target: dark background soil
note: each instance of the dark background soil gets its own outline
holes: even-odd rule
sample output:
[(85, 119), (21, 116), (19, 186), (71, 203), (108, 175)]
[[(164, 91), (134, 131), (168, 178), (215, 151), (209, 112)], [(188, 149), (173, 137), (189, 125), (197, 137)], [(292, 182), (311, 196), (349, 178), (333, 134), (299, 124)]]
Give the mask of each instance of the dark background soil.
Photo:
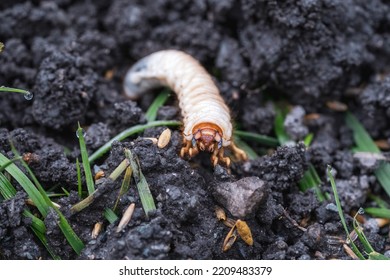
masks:
[[(44, 1), (2, 0), (0, 4), (0, 39), (6, 46), (0, 56), (0, 85), (29, 89), (35, 94), (33, 100), (27, 101), (20, 94), (0, 93), (0, 152), (12, 157), (8, 140), (11, 136), (18, 151), (37, 155), (29, 164), (45, 188), (58, 191), (62, 187), (71, 191), (71, 195), (58, 200), (74, 229), (86, 245), (79, 257), (73, 252), (56, 225), (56, 215), (46, 217), (47, 239), (63, 259), (312, 259), (349, 258), (342, 246), (345, 235), (332, 201), (318, 202), (313, 191), (299, 192), (298, 183), (310, 162), (316, 167), (323, 182), (321, 190), (332, 193), (326, 178), (326, 164), (334, 166), (343, 207), (346, 213), (371, 205), (369, 192), (389, 200), (373, 174), (373, 168), (353, 158), (351, 151), (353, 144), (352, 133), (344, 124), (344, 115), (326, 108), (326, 101), (342, 101), (359, 118), (374, 139), (390, 140), (390, 0), (297, 0), (293, 1), (219, 0), (74, 1), (70, 0)], [(154, 95), (147, 95), (137, 103), (125, 99), (122, 93), (122, 82), (125, 72), (135, 61), (152, 52), (168, 48), (180, 49), (189, 53), (199, 60), (215, 78), (237, 124), (244, 130), (273, 136), (274, 109), (268, 99), (283, 99), (305, 110), (287, 129), (292, 137), (299, 141), (307, 130), (316, 135), (308, 151), (301, 145), (279, 148), (268, 155), (243, 163), (234, 163), (229, 174), (219, 166), (213, 171), (207, 155), (200, 155), (189, 162), (178, 157), (181, 144), (181, 132), (175, 130), (168, 148), (159, 149), (149, 141), (139, 138), (114, 144), (110, 154), (95, 163), (108, 174), (123, 160), (123, 147), (131, 148), (139, 158), (142, 169), (150, 185), (158, 209), (148, 220), (144, 215), (134, 183), (120, 204), (120, 213), (132, 202), (136, 202), (136, 211), (130, 224), (120, 233), (115, 233), (116, 224), (110, 226), (102, 214), (104, 208), (113, 206), (120, 184), (103, 180), (102, 193), (90, 207), (78, 214), (70, 216), (68, 209), (78, 201), (75, 160), (79, 156), (78, 139), (74, 136), (78, 121), (87, 131), (86, 139), (89, 151), (94, 151), (117, 133), (128, 127), (145, 122), (144, 114)], [(230, 182), (239, 186), (251, 180), (235, 181), (258, 176), (264, 184), (262, 190), (264, 197), (259, 208), (244, 218), (252, 230), (255, 245), (249, 246), (239, 239), (228, 252), (222, 252), (222, 243), (229, 229), (215, 218), (214, 205), (221, 205), (218, 190)], [(20, 191), (15, 198), (0, 203), (0, 259), (26, 259), (51, 258), (29, 228), (31, 221), (23, 217), (26, 196)], [(365, 232), (376, 251), (389, 254), (389, 227), (380, 228), (366, 215)], [(175, 101), (172, 97), (170, 103), (159, 111), (158, 119), (181, 119)], [(103, 231), (96, 240), (90, 238), (93, 225), (99, 221), (105, 221)], [(304, 124), (299, 121), (302, 114), (319, 113), (319, 119)], [(146, 130), (143, 136), (157, 137), (164, 128)], [(259, 148), (258, 144), (248, 142), (253, 148)]]

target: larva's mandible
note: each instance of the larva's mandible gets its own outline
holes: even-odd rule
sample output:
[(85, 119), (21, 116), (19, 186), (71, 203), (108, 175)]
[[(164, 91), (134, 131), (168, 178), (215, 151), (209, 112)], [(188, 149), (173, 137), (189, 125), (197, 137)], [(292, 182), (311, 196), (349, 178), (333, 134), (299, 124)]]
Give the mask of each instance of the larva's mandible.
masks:
[(153, 53), (139, 61), (127, 72), (124, 83), (124, 89), (127, 96), (133, 99), (137, 98), (144, 92), (153, 88), (164, 86), (168, 86), (177, 94), (183, 118), (184, 128), (184, 145), (180, 153), (183, 158), (187, 154), (191, 157), (197, 154), (199, 150), (204, 151), (208, 151), (212, 153), (211, 160), (214, 166), (220, 161), (228, 166), (230, 165), (230, 159), (224, 156), (224, 147), (230, 148), (237, 158), (241, 160), (247, 160), (245, 152), (238, 148), (232, 140), (232, 127), (230, 114), (227, 106), (221, 96), (218, 89), (210, 76), (204, 68), (191, 56), (183, 52), (175, 50), (166, 50)]

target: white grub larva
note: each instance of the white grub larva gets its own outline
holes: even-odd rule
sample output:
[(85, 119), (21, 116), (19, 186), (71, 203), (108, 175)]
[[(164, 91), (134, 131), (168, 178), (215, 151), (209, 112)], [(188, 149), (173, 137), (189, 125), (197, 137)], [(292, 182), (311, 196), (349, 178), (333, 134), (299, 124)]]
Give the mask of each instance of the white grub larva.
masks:
[(224, 156), (224, 147), (229, 148), (239, 160), (246, 160), (247, 156), (245, 152), (237, 147), (232, 140), (232, 127), (230, 114), (229, 110), (211, 77), (198, 61), (191, 56), (183, 52), (175, 50), (166, 50), (153, 53), (140, 60), (127, 72), (124, 82), (124, 89), (127, 96), (132, 99), (136, 99), (144, 92), (157, 87), (165, 86), (169, 87), (177, 94), (183, 119), (184, 128), (183, 132), (184, 138), (184, 144), (179, 155), (183, 157), (188, 154), (190, 158), (195, 155), (200, 151), (207, 151), (212, 153), (211, 160), (214, 166), (219, 162), (230, 165), (230, 158)]

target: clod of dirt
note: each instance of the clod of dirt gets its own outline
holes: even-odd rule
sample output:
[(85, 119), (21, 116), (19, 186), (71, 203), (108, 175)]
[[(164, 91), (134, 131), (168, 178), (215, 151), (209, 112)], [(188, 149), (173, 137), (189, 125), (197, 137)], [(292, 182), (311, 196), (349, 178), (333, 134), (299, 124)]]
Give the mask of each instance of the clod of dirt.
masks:
[(247, 171), (248, 175), (257, 176), (268, 183), (272, 190), (280, 192), (285, 191), (297, 185), (298, 181), (302, 178), (304, 172), (307, 168), (307, 164), (305, 156), (306, 147), (303, 143), (299, 143), (294, 146), (281, 146), (270, 156), (265, 156), (248, 162), (244, 164), (244, 171)]
[(305, 111), (303, 107), (301, 106), (295, 106), (287, 115), (284, 122), (284, 127), (286, 132), (292, 140), (296, 141), (301, 140), (306, 136), (309, 132), (308, 128), (303, 124), (303, 118), (305, 115)]
[(55, 129), (59, 129), (68, 125), (73, 125), (79, 121), (83, 120), (86, 110), (94, 92), (94, 86), (97, 80), (97, 74), (90, 67), (85, 64), (85, 60), (73, 53), (66, 51), (56, 51), (46, 58), (42, 62), (36, 78), (36, 85), (33, 90), (34, 94), (34, 100), (32, 108), (35, 120), (41, 125)]
[(363, 175), (359, 177), (353, 176), (348, 180), (340, 180), (336, 178), (336, 183), (339, 197), (344, 211), (348, 213), (352, 209), (361, 207), (367, 198), (369, 187), (369, 183), (368, 176)]
[(221, 204), (234, 216), (243, 219), (253, 213), (259, 206), (263, 202), (266, 197), (268, 192), (267, 183), (257, 177), (246, 177), (235, 182), (226, 182), (218, 184), (213, 188), (213, 194), (216, 200)]
[(88, 147), (89, 148), (94, 150), (97, 149), (102, 146), (107, 142), (110, 140), (111, 131), (108, 125), (104, 123), (98, 123), (90, 125), (86, 131), (85, 140), (85, 142)]
[(18, 192), (14, 198), (5, 201), (0, 204), (0, 242), (2, 245), (0, 258), (11, 259), (38, 259), (42, 253), (38, 244), (36, 244), (32, 233), (29, 228), (31, 224), (31, 219), (25, 218), (23, 212), (26, 206), (25, 202), (27, 195), (23, 192)]
[[(386, 77), (377, 80), (371, 83), (367, 86), (359, 97), (359, 101), (361, 105), (362, 111), (361, 109), (362, 116), (360, 119), (364, 126), (368, 131), (371, 136), (375, 138), (382, 136), (384, 132), (388, 131), (388, 125), (390, 121), (390, 76), (384, 76)], [(389, 137), (390, 132), (383, 136)]]

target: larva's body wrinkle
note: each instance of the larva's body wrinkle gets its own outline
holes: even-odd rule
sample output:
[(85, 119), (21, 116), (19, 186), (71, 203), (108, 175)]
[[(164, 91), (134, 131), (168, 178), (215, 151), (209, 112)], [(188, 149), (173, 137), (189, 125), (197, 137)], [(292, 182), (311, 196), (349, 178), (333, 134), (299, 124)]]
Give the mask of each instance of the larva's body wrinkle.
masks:
[(181, 150), (181, 155), (189, 154), (190, 157), (196, 154), (201, 150), (205, 150), (213, 153), (212, 157), (212, 161), (214, 165), (220, 160), (229, 165), (230, 160), (224, 157), (222, 147), (231, 147), (234, 153), (237, 149), (241, 155), (240, 158), (246, 158), (246, 154), (235, 146), (232, 142), (232, 124), (229, 110), (211, 77), (198, 61), (191, 56), (183, 52), (175, 50), (164, 50), (149, 55), (140, 60), (127, 72), (124, 83), (124, 89), (127, 96), (132, 99), (136, 99), (144, 92), (157, 87), (166, 86), (172, 89), (177, 95), (183, 119), (184, 128), (183, 133), (185, 140), (185, 147)]

